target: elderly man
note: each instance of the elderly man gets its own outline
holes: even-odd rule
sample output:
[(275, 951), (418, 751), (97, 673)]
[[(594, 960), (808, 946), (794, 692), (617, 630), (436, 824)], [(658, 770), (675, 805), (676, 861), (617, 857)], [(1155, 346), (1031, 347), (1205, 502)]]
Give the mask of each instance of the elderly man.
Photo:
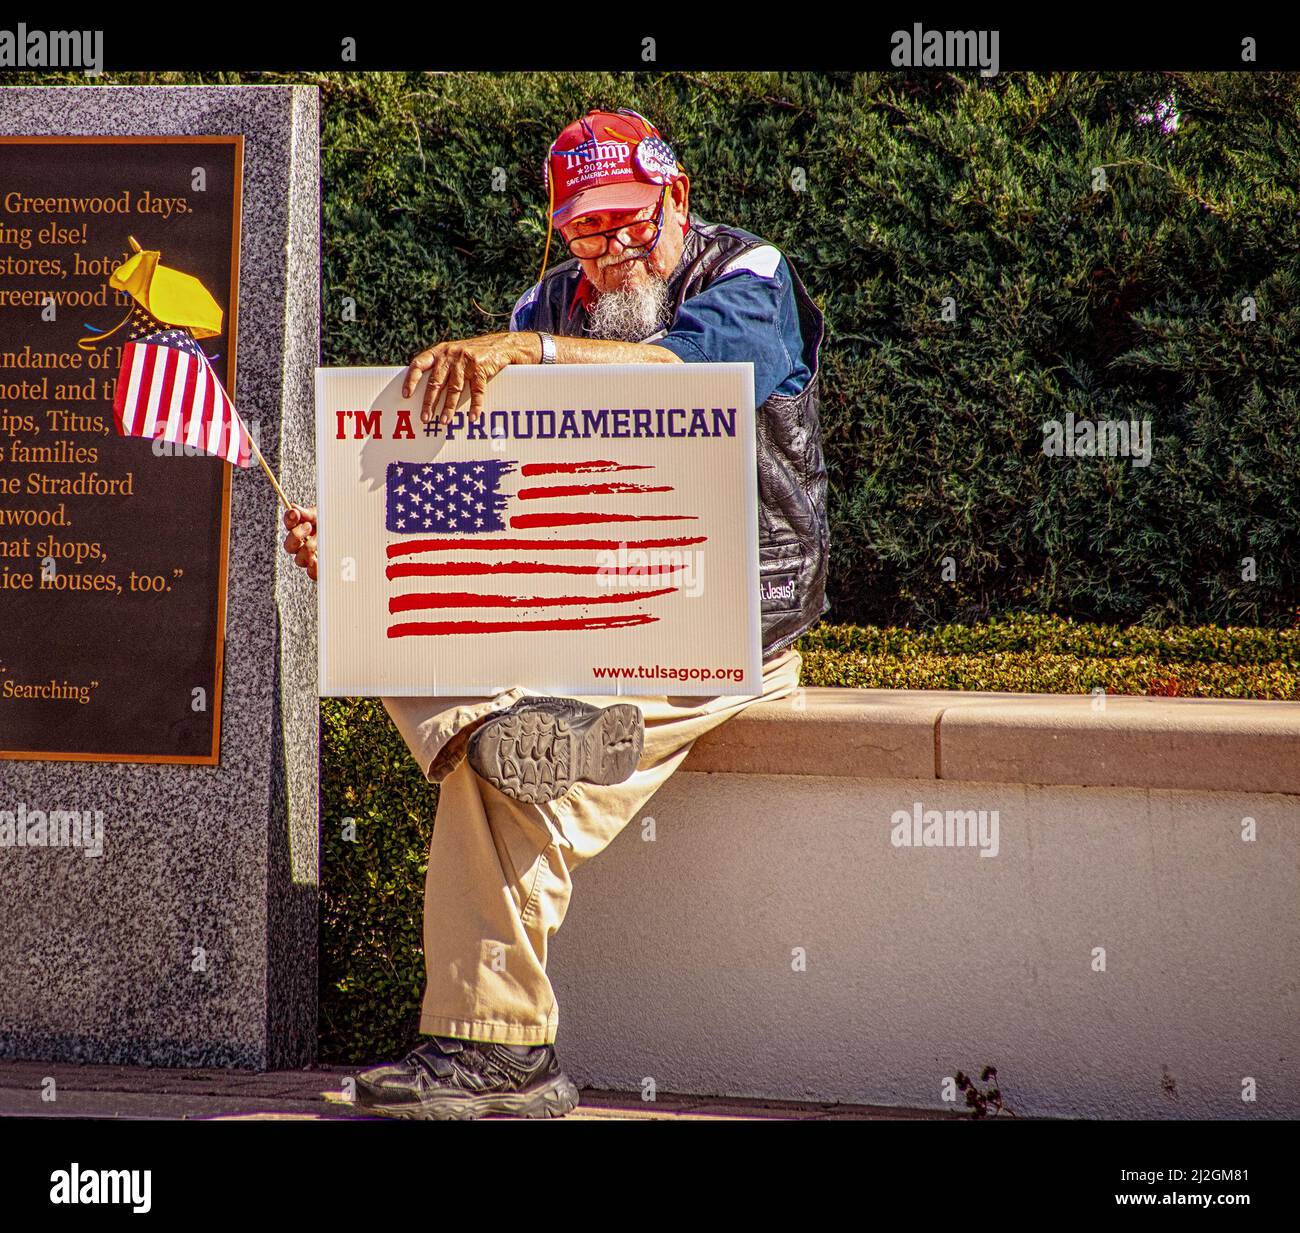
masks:
[[(822, 316), (783, 254), (740, 228), (705, 222), (689, 211), (689, 180), (659, 132), (635, 111), (592, 111), (559, 134), (545, 161), (552, 222), (571, 253), (517, 300), (507, 332), (439, 343), (413, 357), (403, 392), (410, 399), (427, 373), (421, 415), (447, 421), (467, 393), (471, 418), (481, 415), (487, 382), (508, 364), (753, 362), (756, 412), (764, 693), (753, 698), (676, 696), (553, 698), (517, 686), (492, 698), (387, 698), (385, 705), (428, 780), (441, 784), (429, 856), (424, 909), (425, 993), (419, 1025), (426, 1039), (400, 1062), (370, 1069), (358, 1077), (358, 1103), (388, 1116), (465, 1119), (489, 1114), (562, 1115), (577, 1105), (577, 1091), (555, 1060), (558, 1007), (545, 970), (549, 943), (569, 908), (572, 871), (605, 848), (683, 761), (696, 738), (759, 699), (780, 697), (798, 688), (800, 657), (792, 643), (828, 609), (824, 588), (828, 539), (818, 401)], [(286, 550), (316, 578), (315, 510), (296, 507), (286, 514)]]

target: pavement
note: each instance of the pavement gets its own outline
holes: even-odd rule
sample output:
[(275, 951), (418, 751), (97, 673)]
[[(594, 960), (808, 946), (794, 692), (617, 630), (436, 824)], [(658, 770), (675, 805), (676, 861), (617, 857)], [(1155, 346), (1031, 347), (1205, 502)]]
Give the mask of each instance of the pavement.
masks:
[[(303, 1070), (264, 1072), (204, 1069), (198, 1070), (22, 1061), (0, 1062), (0, 1117), (25, 1117), (168, 1120), (375, 1120), (345, 1099), (344, 1084), (357, 1068), (319, 1067)], [(654, 1102), (642, 1101), (640, 1094), (583, 1088), (578, 1108), (563, 1119), (538, 1119), (548, 1122), (646, 1120), (821, 1121), (966, 1120), (962, 1112), (658, 1093)]]

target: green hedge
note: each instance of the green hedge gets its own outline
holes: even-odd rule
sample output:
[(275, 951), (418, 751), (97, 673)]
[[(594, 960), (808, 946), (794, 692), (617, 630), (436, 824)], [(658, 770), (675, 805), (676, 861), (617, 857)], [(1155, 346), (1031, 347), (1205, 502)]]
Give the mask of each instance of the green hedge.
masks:
[(1300, 629), (1278, 630), (1246, 628), (1180, 627), (1158, 630), (1081, 624), (1058, 618), (1023, 616), (974, 626), (952, 625), (930, 631), (833, 625), (822, 626), (801, 640), (804, 685), (868, 688), (953, 689), (1087, 694), (1099, 689), (1114, 694), (1300, 700)]
[(1081, 623), (1064, 618), (1021, 615), (974, 625), (949, 625), (930, 630), (823, 624), (808, 633), (799, 643), (801, 649), (898, 657), (927, 653), (950, 656), (1024, 652), (1049, 653), (1083, 659), (1151, 658), (1167, 665), (1283, 666), (1294, 669), (1300, 665), (1300, 628), (1270, 629), (1208, 626), (1155, 629)]
[[(401, 1054), (416, 1041), (423, 976), (421, 921), (425, 869), (438, 789), (425, 781), (381, 704), (375, 700), (322, 700), (321, 810), (322, 960), (321, 1051), (325, 1061), (351, 1064)], [(950, 625), (930, 631), (826, 625), (800, 639), (803, 686), (992, 690), (1087, 693), (1099, 688), (1117, 693), (1300, 700), (1300, 630), (1174, 628), (1158, 631), (1083, 624), (1057, 618), (1020, 617), (977, 625)], [(343, 818), (356, 819), (357, 842), (342, 838)]]
[[(555, 132), (590, 105), (632, 105), (659, 123), (693, 178), (692, 204), (705, 218), (740, 223), (787, 251), (826, 312), (824, 431), (831, 485), (833, 619), (859, 623), (929, 625), (1021, 612), (1067, 612), (1081, 619), (1162, 625), (1199, 623), (1287, 625), (1300, 603), (1300, 187), (1300, 75), (1275, 73), (1009, 73), (693, 74), (106, 75), (102, 81), (314, 81), (323, 98), (324, 362), (395, 365), (435, 339), (505, 328), (515, 297), (535, 279), (544, 241), (541, 159)], [(1150, 420), (1154, 461), (1044, 457), (1042, 424), (1075, 420)], [(1176, 131), (1137, 118), (1167, 95), (1177, 103)], [(12, 74), (14, 83), (59, 80), (97, 89), (75, 74)]]
[[(436, 338), (503, 328), (515, 297), (535, 279), (544, 237), (540, 160), (553, 134), (590, 104), (631, 105), (659, 123), (693, 178), (692, 205), (706, 218), (737, 223), (774, 241), (789, 254), (826, 311), (824, 431), (832, 486), (832, 616), (841, 621), (926, 625), (1026, 610), (1157, 625), (1203, 622), (1286, 625), (1299, 597), (1300, 338), (1300, 76), (1249, 74), (860, 75), (670, 73), (654, 75), (504, 75), (331, 79), (324, 84), (325, 351), (328, 363), (395, 363)], [(1119, 459), (1045, 458), (1042, 424), (1075, 419), (1151, 420), (1156, 452), (1147, 468)], [(1181, 117), (1174, 133), (1136, 122), (1139, 110), (1172, 93)], [(358, 320), (343, 321), (343, 296), (358, 300)], [(955, 300), (956, 322), (940, 319), (945, 296)], [(1241, 321), (1244, 298), (1254, 297), (1257, 320)], [(1096, 167), (1106, 167), (1106, 191), (1093, 191)]]
[[(422, 905), (429, 844), (438, 790), (427, 782), (380, 702), (368, 699), (326, 700), (321, 701), (320, 868), (320, 1056), (324, 1062), (361, 1062), (399, 1057), (417, 1040), (419, 1006), (423, 991)], [(345, 819), (354, 819), (356, 841), (344, 838)]]

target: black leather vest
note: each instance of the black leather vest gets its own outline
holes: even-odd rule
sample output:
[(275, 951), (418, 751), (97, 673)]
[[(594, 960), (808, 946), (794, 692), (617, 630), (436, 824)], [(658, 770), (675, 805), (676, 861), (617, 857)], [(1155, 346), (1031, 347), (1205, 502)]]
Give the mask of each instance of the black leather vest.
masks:
[[(757, 411), (756, 451), (759, 504), (759, 571), (763, 659), (770, 659), (818, 621), (830, 606), (825, 594), (829, 538), (826, 508), (826, 478), (819, 419), (819, 351), (824, 331), (824, 319), (787, 257), (799, 312), (804, 362), (812, 375), (801, 392), (792, 395), (772, 394)], [(731, 259), (767, 242), (738, 228), (705, 222), (691, 215), (683, 256), (669, 283), (673, 317), (684, 300), (709, 286)], [(545, 274), (533, 309), (532, 328), (567, 336), (585, 336), (587, 316), (583, 300), (574, 298), (583, 274), (577, 259), (569, 259)]]

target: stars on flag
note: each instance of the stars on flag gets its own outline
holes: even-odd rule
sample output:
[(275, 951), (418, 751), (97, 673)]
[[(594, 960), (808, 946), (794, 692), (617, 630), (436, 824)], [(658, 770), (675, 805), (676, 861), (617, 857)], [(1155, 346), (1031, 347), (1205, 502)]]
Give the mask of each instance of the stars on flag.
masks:
[(401, 532), (431, 531), (447, 533), (470, 533), (501, 530), (505, 527), (502, 515), (507, 503), (507, 496), (500, 491), (501, 478), (516, 467), (513, 462), (495, 460), (487, 463), (457, 462), (430, 464), (391, 463), (388, 469), (387, 530)]

